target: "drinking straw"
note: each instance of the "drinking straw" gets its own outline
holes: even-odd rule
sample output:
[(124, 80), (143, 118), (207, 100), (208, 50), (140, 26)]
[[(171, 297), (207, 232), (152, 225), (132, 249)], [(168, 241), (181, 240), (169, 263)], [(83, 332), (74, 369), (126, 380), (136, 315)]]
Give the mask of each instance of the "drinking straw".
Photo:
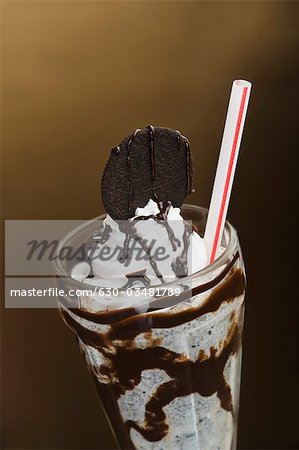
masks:
[(230, 197), (240, 145), (247, 110), (251, 87), (251, 83), (244, 80), (235, 80), (233, 83), (230, 98), (226, 119), (217, 167), (208, 215), (204, 239), (207, 248), (210, 264), (214, 261), (218, 249), (220, 245)]

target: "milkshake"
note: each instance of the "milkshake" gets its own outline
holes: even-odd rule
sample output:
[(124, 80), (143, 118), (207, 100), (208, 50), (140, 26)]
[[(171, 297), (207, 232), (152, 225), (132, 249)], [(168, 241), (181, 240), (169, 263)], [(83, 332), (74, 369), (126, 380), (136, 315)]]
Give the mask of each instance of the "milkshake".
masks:
[(242, 256), (235, 229), (226, 221), (221, 245), (214, 262), (209, 264), (203, 237), (208, 212), (202, 208), (183, 204), (184, 198), (193, 191), (192, 157), (188, 140), (177, 131), (164, 128), (148, 127), (143, 130), (137, 130), (112, 151), (102, 178), (102, 195), (107, 214), (84, 224), (65, 237), (60, 246), (69, 246), (75, 249), (85, 245), (85, 261), (55, 261), (57, 283), (65, 288), (85, 292), (75, 298), (67, 294), (58, 300), (64, 321), (76, 335), (82, 353), (96, 384), (101, 401), (120, 448), (143, 450), (235, 449), (237, 426), (245, 281)]

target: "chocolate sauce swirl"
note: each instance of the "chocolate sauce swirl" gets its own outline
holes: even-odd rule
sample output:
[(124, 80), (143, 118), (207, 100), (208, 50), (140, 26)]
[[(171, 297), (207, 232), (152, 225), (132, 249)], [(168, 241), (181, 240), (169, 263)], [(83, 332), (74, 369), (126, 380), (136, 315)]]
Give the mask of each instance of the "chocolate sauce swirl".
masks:
[[(126, 425), (129, 431), (132, 427), (137, 431), (149, 442), (158, 442), (166, 436), (168, 431), (168, 425), (164, 407), (177, 398), (197, 393), (205, 398), (216, 394), (220, 401), (221, 407), (233, 415), (234, 414), (231, 390), (224, 376), (224, 369), (230, 356), (237, 354), (241, 340), (241, 332), (238, 315), (242, 314), (242, 305), (231, 314), (230, 323), (226, 337), (220, 344), (218, 349), (211, 347), (209, 354), (199, 350), (197, 360), (190, 360), (187, 355), (181, 354), (163, 347), (160, 341), (151, 337), (151, 329), (156, 328), (162, 328), (173, 327), (186, 322), (194, 320), (207, 313), (217, 311), (224, 302), (229, 303), (244, 293), (244, 276), (240, 269), (233, 269), (224, 281), (212, 291), (202, 305), (185, 310), (171, 313), (140, 314), (136, 317), (121, 317), (119, 312), (119, 321), (112, 323), (108, 332), (104, 333), (93, 331), (83, 326), (69, 314), (66, 310), (62, 310), (63, 318), (69, 326), (77, 335), (84, 344), (95, 348), (110, 362), (99, 367), (94, 367), (94, 373), (109, 380), (108, 384), (101, 383), (97, 380), (98, 387), (102, 400), (106, 405), (110, 403), (109, 409), (114, 416), (116, 411), (120, 420), (117, 400), (121, 395), (131, 390), (140, 383), (143, 371), (151, 369), (159, 369), (166, 372), (171, 379), (158, 387), (148, 400), (145, 406), (145, 416), (142, 424), (131, 420), (121, 422), (120, 426)], [(144, 348), (137, 348), (133, 339), (140, 333), (144, 333), (145, 337), (149, 340), (149, 346)], [(130, 448), (134, 448), (127, 431), (125, 435)], [(88, 321), (91, 316), (84, 316)], [(151, 316), (150, 327), (148, 320)], [(100, 313), (104, 315), (110, 313)]]
[(155, 150), (154, 143), (155, 131), (154, 126), (150, 125), (146, 127), (149, 131), (150, 139), (150, 151), (151, 169), (151, 174), (152, 182), (154, 181), (155, 177)]
[(136, 136), (141, 130), (140, 129), (136, 129), (131, 137), (128, 142), (127, 147), (127, 162), (128, 176), (129, 184), (128, 203), (128, 210), (130, 210), (131, 206), (131, 201), (133, 200), (134, 196), (134, 190), (132, 186), (131, 179), (131, 149), (132, 143)]
[(107, 224), (106, 224), (104, 228), (102, 230), (98, 231), (95, 232), (93, 236), (93, 240), (97, 241), (99, 244), (103, 244), (107, 242), (109, 240), (112, 230), (111, 226)]
[(188, 196), (192, 191), (191, 180), (191, 173), (190, 175), (191, 169), (191, 157), (190, 144), (188, 139), (184, 136), (182, 136), (185, 145), (186, 153), (186, 192)]
[(162, 274), (159, 270), (156, 263), (155, 259), (151, 253), (151, 249), (150, 248), (142, 237), (137, 234), (134, 224), (129, 221), (123, 221), (119, 223), (119, 227), (121, 231), (125, 233), (125, 238), (123, 250), (123, 253), (119, 260), (122, 264), (128, 257), (129, 251), (129, 246), (132, 239), (138, 242), (147, 255), (150, 263), (157, 277), (162, 282), (164, 281)]
[(189, 246), (190, 244), (190, 236), (193, 230), (191, 225), (187, 223), (184, 223), (185, 227), (183, 237), (183, 249), (181, 255), (177, 257), (175, 261), (172, 262), (172, 268), (177, 277), (180, 278), (184, 277), (188, 275), (188, 258), (187, 260)]
[(126, 277), (128, 280), (126, 284), (121, 288), (123, 289), (127, 289), (132, 287), (135, 283), (136, 282), (142, 282), (145, 287), (149, 287), (150, 285), (150, 280), (146, 275), (146, 269), (130, 273), (126, 275)]

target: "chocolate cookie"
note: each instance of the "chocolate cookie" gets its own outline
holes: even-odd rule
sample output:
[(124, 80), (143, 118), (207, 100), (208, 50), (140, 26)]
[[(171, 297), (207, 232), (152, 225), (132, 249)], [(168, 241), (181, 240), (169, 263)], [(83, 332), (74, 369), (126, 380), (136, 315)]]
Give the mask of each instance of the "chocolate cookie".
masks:
[(123, 140), (119, 146), (113, 149), (102, 176), (102, 199), (107, 212), (114, 220), (123, 220), (133, 217), (137, 207), (144, 207), (151, 198), (157, 201), (165, 202), (170, 201), (174, 207), (180, 207), (184, 201), (185, 197), (192, 192), (193, 172), (189, 141), (177, 131), (166, 128), (149, 126), (143, 130), (138, 129), (130, 136)]

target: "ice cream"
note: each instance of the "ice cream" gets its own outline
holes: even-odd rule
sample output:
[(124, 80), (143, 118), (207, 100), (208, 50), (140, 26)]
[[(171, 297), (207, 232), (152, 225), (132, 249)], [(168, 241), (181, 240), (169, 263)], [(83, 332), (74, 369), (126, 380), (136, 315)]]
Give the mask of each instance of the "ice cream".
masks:
[[(129, 281), (131, 286), (142, 286), (155, 285), (176, 280), (178, 276), (189, 275), (200, 270), (207, 265), (207, 255), (203, 240), (196, 231), (192, 230), (192, 225), (184, 221), (180, 213), (180, 209), (170, 206), (169, 211), (162, 225), (154, 219), (160, 213), (157, 205), (151, 198), (145, 208), (137, 208), (135, 215), (132, 219), (128, 219), (128, 222), (133, 224), (136, 231), (150, 249), (152, 255), (155, 260), (155, 268), (151, 263), (147, 254), (139, 242), (133, 239), (128, 251), (128, 257), (124, 260), (123, 255), (124, 242), (126, 238), (125, 221), (115, 221), (109, 215), (105, 218), (102, 228), (95, 234), (92, 247), (89, 251), (90, 270), (86, 267), (86, 262), (74, 267), (72, 275), (81, 281), (85, 278), (89, 284), (101, 286), (108, 286), (121, 288), (128, 285)], [(186, 255), (185, 267), (179, 263)], [(92, 271), (94, 278), (87, 278)], [(173, 235), (172, 241), (169, 236), (169, 230)], [(142, 274), (141, 278), (131, 274)]]

